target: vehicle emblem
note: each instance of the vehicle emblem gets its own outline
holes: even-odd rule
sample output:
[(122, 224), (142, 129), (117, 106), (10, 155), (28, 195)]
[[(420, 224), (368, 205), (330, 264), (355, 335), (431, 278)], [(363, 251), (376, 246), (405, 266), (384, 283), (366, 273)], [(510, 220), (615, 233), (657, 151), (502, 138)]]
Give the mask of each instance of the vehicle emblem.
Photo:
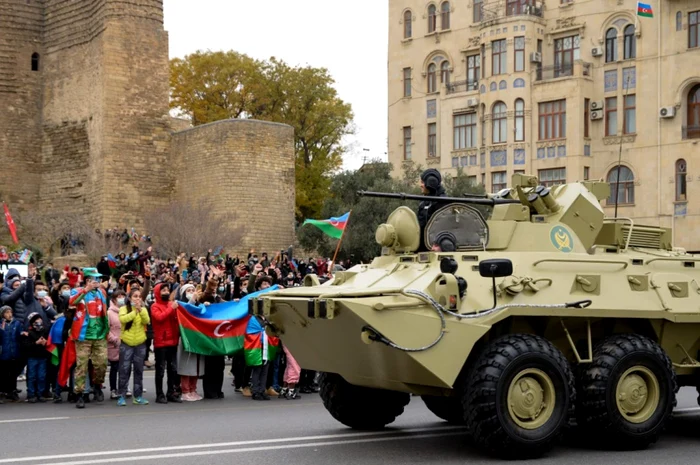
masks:
[(571, 234), (565, 227), (561, 226), (555, 226), (550, 233), (550, 239), (555, 248), (561, 252), (568, 253), (573, 250), (574, 241)]

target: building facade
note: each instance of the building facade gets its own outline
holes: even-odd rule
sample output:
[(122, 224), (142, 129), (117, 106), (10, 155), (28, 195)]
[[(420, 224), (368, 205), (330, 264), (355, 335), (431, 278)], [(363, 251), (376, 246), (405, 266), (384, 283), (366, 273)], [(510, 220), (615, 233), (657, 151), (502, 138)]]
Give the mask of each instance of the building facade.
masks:
[[(168, 35), (163, 27), (163, 0), (0, 0), (0, 200), (7, 202), (13, 212), (27, 210), (59, 214), (80, 213), (96, 228), (135, 227), (142, 232), (144, 214), (177, 199), (214, 202), (218, 213), (248, 225), (244, 244), (222, 244), (247, 250), (253, 247), (270, 250), (286, 249), (294, 240), (294, 216), (295, 208), (293, 127), (254, 121), (228, 121), (181, 131), (187, 126), (169, 116), (169, 80)], [(266, 208), (261, 211), (250, 186), (275, 185), (265, 193)]]
[(700, 4), (698, 0), (662, 0), (653, 4), (653, 17), (638, 16), (636, 0), (593, 2), (574, 0), (477, 0), (463, 1), (390, 0), (388, 78), (389, 92), (389, 160), (396, 168), (408, 160), (449, 173), (461, 166), (468, 176), (492, 193), (509, 186), (511, 175), (520, 172), (537, 175), (544, 185), (603, 178), (613, 183), (611, 198), (603, 202), (607, 214), (613, 217), (616, 203), (619, 217), (632, 217), (636, 223), (659, 225), (674, 229), (674, 246), (700, 251), (700, 239), (688, 233), (700, 227), (700, 148)]

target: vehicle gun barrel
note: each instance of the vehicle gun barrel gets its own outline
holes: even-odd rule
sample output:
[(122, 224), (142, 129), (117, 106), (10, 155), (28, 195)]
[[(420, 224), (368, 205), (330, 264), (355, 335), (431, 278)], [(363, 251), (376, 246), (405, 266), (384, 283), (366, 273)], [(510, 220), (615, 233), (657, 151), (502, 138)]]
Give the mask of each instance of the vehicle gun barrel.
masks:
[(520, 204), (520, 200), (510, 199), (484, 198), (472, 198), (462, 197), (458, 198), (454, 197), (442, 197), (419, 195), (400, 193), (392, 193), (365, 191), (357, 191), (358, 196), (381, 198), (385, 198), (406, 200), (429, 201), (443, 203), (457, 203), (492, 206), (504, 204)]

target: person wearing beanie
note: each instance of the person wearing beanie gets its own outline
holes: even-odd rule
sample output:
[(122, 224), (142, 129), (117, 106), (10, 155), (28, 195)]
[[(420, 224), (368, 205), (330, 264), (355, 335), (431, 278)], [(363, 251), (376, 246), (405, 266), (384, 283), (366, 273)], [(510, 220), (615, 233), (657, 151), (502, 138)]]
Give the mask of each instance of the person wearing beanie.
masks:
[(16, 391), (17, 387), (17, 377), (21, 369), (20, 363), (20, 344), (22, 328), (22, 324), (13, 318), (12, 307), (3, 305), (0, 309), (0, 341), (2, 345), (2, 350), (0, 353), (0, 393), (4, 394), (5, 398), (12, 401), (19, 401)]
[(44, 324), (42, 316), (38, 313), (31, 313), (28, 318), (28, 324), (24, 332), (22, 332), (22, 348), (27, 357), (27, 402), (32, 403), (41, 402), (45, 401), (43, 395), (45, 389), (47, 372), (47, 361), (49, 353), (46, 347), (48, 343), (49, 335), (48, 329)]
[[(422, 193), (426, 196), (437, 197), (446, 197), (446, 191), (442, 184), (442, 177), (439, 171), (433, 168), (424, 171), (420, 177), (420, 185)], [(425, 229), (430, 219), (435, 212), (446, 204), (429, 200), (424, 200), (419, 205), (417, 215), (421, 231), (421, 236), (420, 240), (419, 251), (424, 251), (428, 250), (425, 244)]]

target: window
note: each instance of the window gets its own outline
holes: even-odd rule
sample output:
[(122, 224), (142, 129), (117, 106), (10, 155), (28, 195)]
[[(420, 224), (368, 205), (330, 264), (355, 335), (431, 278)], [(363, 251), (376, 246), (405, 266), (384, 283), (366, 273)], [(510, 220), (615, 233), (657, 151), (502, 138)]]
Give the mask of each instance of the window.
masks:
[(689, 92), (687, 100), (687, 133), (686, 137), (694, 139), (700, 138), (700, 85), (695, 85)]
[(676, 161), (675, 170), (675, 179), (676, 197), (676, 201), (687, 201), (687, 165), (685, 159), (680, 159)]
[(525, 120), (524, 101), (521, 99), (516, 99), (515, 104), (515, 141), (524, 141), (525, 137), (524, 135), (525, 131)]
[(411, 68), (404, 68), (403, 73), (404, 89), (403, 93), (405, 98), (406, 97), (410, 97), (412, 94), (412, 72)]
[(503, 143), (507, 142), (507, 113), (506, 115), (507, 107), (503, 102), (496, 102), (493, 107), (492, 116), (492, 143)]
[(453, 116), (454, 122), (453, 128), (454, 136), (454, 149), (457, 150), (476, 147), (477, 135), (477, 118), (476, 113), (468, 113)]
[(431, 63), (428, 68), (427, 79), (428, 88), (427, 91), (429, 93), (433, 93), (437, 91), (436, 72), (436, 65)]
[[(634, 176), (629, 168), (625, 166), (620, 166), (611, 169), (606, 180), (610, 185), (611, 194), (607, 201), (607, 205), (615, 205), (615, 196), (617, 192), (617, 204), (634, 204)], [(619, 170), (619, 183), (617, 182), (618, 178), (618, 168)]]
[(481, 59), (480, 55), (472, 55), (467, 57), (467, 85), (469, 90), (477, 89), (480, 75)]
[(485, 173), (482, 173), (481, 176), (481, 185), (484, 186), (485, 186), (485, 180), (486, 182)]
[(481, 107), (480, 117), (481, 129), (481, 145), (482, 147), (486, 145), (486, 126), (485, 122), (486, 114), (486, 106), (482, 102)]
[(555, 40), (555, 55), (554, 60), (555, 64), (554, 77), (569, 76), (573, 75), (573, 67), (574, 61), (580, 59), (580, 37), (578, 35), (561, 38)]
[(473, 3), (473, 22), (476, 23), (482, 21), (483, 17), (483, 0), (474, 0)]
[[(481, 64), (482, 62), (482, 64), (486, 62), (485, 49), (485, 44), (482, 44), (480, 48)], [(483, 79), (485, 76), (485, 66), (481, 68), (481, 78)]]
[[(540, 62), (535, 64), (536, 68), (536, 80), (540, 81), (541, 79), (542, 81), (542, 63)], [(537, 51), (540, 55), (542, 52), (542, 46), (543, 42), (540, 38), (537, 41)]]
[(524, 71), (525, 55), (525, 37), (519, 36), (520, 37), (515, 37), (514, 41), (515, 57), (514, 56), (515, 70), (516, 72), (520, 71)]
[(682, 15), (681, 11), (678, 11), (676, 14), (676, 31), (681, 31), (682, 29)]
[(608, 136), (617, 135), (617, 97), (612, 97), (605, 100), (605, 127), (605, 135)]
[(605, 43), (606, 57), (606, 62), (613, 62), (617, 61), (617, 30), (614, 28), (609, 28), (606, 33)]
[(403, 127), (403, 146), (404, 160), (412, 160), (412, 129), (409, 125), (409, 127)]
[(589, 131), (590, 109), (590, 99), (585, 98), (587, 99), (584, 99), (584, 137), (589, 137)]
[(41, 56), (37, 53), (33, 53), (31, 57), (31, 70), (34, 71), (39, 71), (40, 57)]
[(554, 168), (552, 169), (544, 169), (538, 171), (538, 177), (540, 184), (546, 187), (551, 187), (557, 185), (566, 184), (566, 168)]
[(689, 48), (697, 48), (700, 44), (700, 30), (699, 26), (700, 20), (700, 11), (697, 11), (689, 13), (688, 27), (689, 35)]
[(450, 29), (450, 6), (449, 2), (443, 2), (441, 6), (441, 29), (445, 30)]
[(477, 185), (477, 176), (475, 175), (473, 176), (467, 176), (467, 180), (468, 184), (475, 186)]
[(590, 178), (590, 168), (586, 166), (584, 166), (583, 171), (583, 179), (584, 181), (588, 181)]
[(437, 23), (437, 10), (436, 6), (431, 4), (428, 9), (428, 33), (432, 33), (436, 31)]
[(506, 16), (520, 15), (525, 14), (528, 10), (528, 6), (535, 3), (531, 0), (507, 0), (506, 9)]
[(506, 68), (507, 62), (506, 39), (494, 41), (492, 43), (492, 75), (506, 74), (507, 70)]
[(635, 25), (630, 24), (625, 27), (624, 32), (624, 59), (632, 59), (636, 58), (636, 46)]
[(450, 67), (449, 62), (445, 61), (444, 60), (441, 64), (441, 83), (445, 84), (449, 84), (449, 72), (450, 74), (449, 67)]
[(632, 94), (624, 97), (623, 120), (623, 134), (632, 134), (636, 133), (636, 95)]
[(437, 130), (436, 123), (429, 123), (428, 126), (428, 157), (437, 157)]
[(404, 37), (405, 39), (413, 37), (412, 36), (412, 11), (408, 10), (404, 12), (403, 23), (404, 21)]
[(498, 172), (494, 172), (491, 174), (492, 192), (495, 193), (507, 188), (507, 175), (506, 171), (502, 171)]
[(539, 119), (539, 140), (560, 139), (566, 137), (566, 99), (539, 103), (538, 107)]

